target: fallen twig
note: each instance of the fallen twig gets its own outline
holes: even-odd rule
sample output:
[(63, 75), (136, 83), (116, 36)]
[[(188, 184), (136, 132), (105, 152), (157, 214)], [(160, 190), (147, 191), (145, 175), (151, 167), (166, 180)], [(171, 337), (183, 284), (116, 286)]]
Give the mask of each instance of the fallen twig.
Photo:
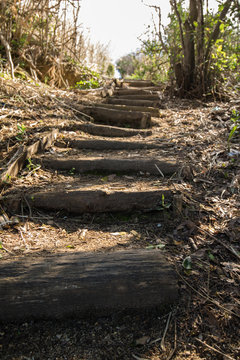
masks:
[(194, 338), (203, 345), (207, 347), (209, 349), (215, 351), (213, 352), (217, 352), (217, 353), (222, 355), (222, 356), (231, 360), (236, 360), (230, 356), (226, 354), (225, 354), (219, 350), (209, 345), (203, 341), (198, 338)]
[(163, 173), (156, 164), (154, 164), (161, 176), (164, 178), (164, 174)]
[(239, 318), (240, 318), (240, 314), (238, 314), (228, 309), (221, 305), (216, 301), (212, 298), (207, 295), (208, 294), (203, 294), (199, 291), (197, 290), (187, 282), (179, 272), (175, 266), (177, 274), (180, 276), (184, 283), (188, 286), (195, 292), (200, 296), (211, 302), (217, 306), (231, 315), (235, 316)]
[[(89, 121), (94, 121), (94, 119), (90, 116), (84, 113), (73, 107), (72, 107), (64, 102), (56, 98), (55, 99), (51, 98), (54, 102), (55, 100), (64, 106), (71, 109), (72, 110), (87, 118), (89, 118)], [(78, 120), (79, 120), (75, 115), (74, 117)]]
[(203, 232), (209, 236), (217, 242), (224, 247), (234, 255), (239, 259), (237, 260), (240, 260), (240, 256), (237, 251), (232, 245), (228, 245), (223, 242), (213, 235), (207, 231), (198, 227), (199, 230)]
[(134, 354), (132, 354), (133, 358), (137, 360), (148, 360), (150, 359), (142, 358), (141, 358)]
[(164, 343), (166, 334), (168, 329), (170, 320), (172, 313), (171, 311), (168, 316), (167, 322), (165, 328), (163, 335), (163, 336), (156, 339), (150, 342), (150, 344), (153, 344), (161, 340), (161, 344), (160, 345), (163, 351), (166, 351), (166, 348)]
[(163, 351), (166, 351), (165, 342), (165, 338), (167, 331), (169, 327), (170, 320), (172, 313), (173, 312), (170, 312), (168, 317), (166, 325), (163, 336), (161, 342), (161, 344), (160, 345)]
[(177, 334), (176, 319), (175, 321), (175, 330), (174, 343), (174, 347), (170, 354), (169, 355), (166, 360), (171, 360), (176, 350), (177, 346)]

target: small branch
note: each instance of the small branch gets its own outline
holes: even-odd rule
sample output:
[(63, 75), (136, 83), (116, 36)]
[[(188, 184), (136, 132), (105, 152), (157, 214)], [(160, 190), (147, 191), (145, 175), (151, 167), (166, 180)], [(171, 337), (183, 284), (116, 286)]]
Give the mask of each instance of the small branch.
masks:
[(227, 0), (224, 5), (224, 7), (222, 11), (219, 16), (219, 19), (212, 32), (209, 40), (208, 43), (205, 55), (205, 61), (206, 63), (209, 58), (209, 57), (212, 45), (217, 39), (219, 35), (220, 27), (221, 24), (225, 18), (229, 10), (232, 3), (232, 0)]
[(162, 177), (164, 178), (164, 174), (163, 173), (159, 168), (157, 165), (158, 164), (154, 164), (156, 168)]
[(230, 356), (226, 354), (225, 354), (219, 350), (218, 350), (215, 348), (209, 345), (198, 338), (195, 338), (196, 340), (209, 349), (221, 355), (225, 358), (229, 359), (230, 360), (236, 360)]
[(177, 346), (177, 332), (176, 319), (175, 322), (175, 328), (174, 326), (175, 330), (174, 345), (174, 347), (170, 354), (169, 355), (166, 360), (171, 360), (173, 356), (175, 353)]
[(198, 227), (199, 230), (203, 232), (207, 235), (209, 236), (217, 242), (224, 247), (234, 255), (236, 256), (238, 260), (240, 260), (240, 256), (237, 251), (234, 247), (226, 244), (220, 240), (216, 237), (211, 234), (207, 231)]
[(175, 11), (176, 15), (178, 19), (180, 32), (180, 36), (183, 50), (185, 47), (185, 43), (183, 33), (183, 28), (181, 16), (177, 8), (177, 5), (176, 0), (170, 0), (170, 3), (173, 8)]
[(0, 32), (0, 40), (4, 47), (5, 47), (6, 53), (8, 60), (10, 66), (12, 79), (14, 79), (14, 67), (11, 54), (11, 49), (9, 44), (2, 34)]
[(149, 359), (138, 357), (137, 355), (133, 354), (132, 353), (132, 357), (137, 360), (149, 360)]
[(240, 314), (238, 314), (228, 309), (221, 305), (215, 300), (206, 294), (201, 293), (201, 292), (196, 289), (187, 281), (186, 281), (176, 268), (176, 271), (179, 276), (185, 284), (191, 288), (194, 292), (198, 294), (198, 295), (206, 300), (210, 301), (212, 303), (229, 314), (236, 317), (240, 318)]
[[(76, 109), (62, 101), (56, 98), (54, 100), (51, 96), (51, 99), (54, 101), (56, 101), (68, 108), (69, 108), (74, 111), (87, 118), (89, 118), (89, 121), (93, 121), (94, 119), (90, 116)], [(77, 117), (75, 118), (78, 120), (80, 120)]]
[(161, 344), (160, 345), (162, 350), (165, 351), (166, 351), (165, 342), (165, 338), (167, 331), (169, 327), (170, 320), (172, 313), (173, 312), (170, 312), (168, 317), (166, 325), (163, 336), (161, 342)]

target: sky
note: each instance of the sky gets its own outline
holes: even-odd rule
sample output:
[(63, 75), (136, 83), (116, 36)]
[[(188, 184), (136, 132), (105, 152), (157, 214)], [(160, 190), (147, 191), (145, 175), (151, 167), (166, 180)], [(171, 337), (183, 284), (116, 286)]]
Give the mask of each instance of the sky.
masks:
[[(80, 21), (83, 27), (93, 43), (99, 42), (103, 44), (109, 44), (110, 55), (113, 62), (122, 56), (134, 51), (140, 47), (140, 42), (137, 38), (144, 33), (148, 24), (151, 24), (152, 12), (153, 10), (143, 4), (159, 5), (162, 10), (162, 20), (163, 24), (167, 24), (167, 16), (170, 10), (169, 0), (144, 0), (144, 4), (142, 0), (81, 0)], [(209, 0), (209, 8), (216, 6), (216, 0)]]

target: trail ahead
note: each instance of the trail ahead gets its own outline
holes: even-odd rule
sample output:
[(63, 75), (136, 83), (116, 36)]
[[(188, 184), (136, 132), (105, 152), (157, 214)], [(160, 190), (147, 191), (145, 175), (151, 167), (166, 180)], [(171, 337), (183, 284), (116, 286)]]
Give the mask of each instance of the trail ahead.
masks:
[[(231, 107), (221, 104), (174, 99), (164, 96), (161, 88), (147, 81), (127, 81), (121, 82), (114, 80), (103, 90), (70, 92), (58, 91), (35, 96), (36, 102), (31, 108), (24, 103), (16, 105), (6, 100), (1, 116), (12, 116), (2, 124), (1, 164), (2, 195), (0, 201), (4, 211), (0, 219), (2, 229), (1, 240), (0, 320), (8, 322), (1, 333), (3, 348), (3, 359), (9, 359), (9, 354), (18, 359), (19, 354), (43, 358), (35, 343), (41, 343), (48, 359), (94, 359), (171, 358), (176, 351), (178, 358), (205, 358), (206, 348), (209, 358), (215, 359), (218, 351), (237, 359), (238, 306), (239, 296), (237, 291), (239, 226), (238, 219), (239, 184), (238, 179), (239, 159), (227, 151), (226, 140), (228, 136)], [(26, 343), (15, 325), (9, 325), (11, 320), (18, 320), (28, 325), (20, 331), (30, 340)], [(225, 343), (220, 350), (211, 338), (213, 329)], [(23, 114), (26, 127), (14, 132), (19, 114)], [(238, 137), (231, 144), (234, 155), (239, 151)], [(158, 346), (159, 336), (166, 330), (169, 337)], [(173, 319), (166, 323), (164, 314), (170, 310)], [(62, 317), (70, 319), (61, 323), (50, 320)], [(95, 315), (94, 322), (79, 318)], [(46, 332), (39, 341), (44, 327)], [(122, 313), (128, 309), (133, 313)]]

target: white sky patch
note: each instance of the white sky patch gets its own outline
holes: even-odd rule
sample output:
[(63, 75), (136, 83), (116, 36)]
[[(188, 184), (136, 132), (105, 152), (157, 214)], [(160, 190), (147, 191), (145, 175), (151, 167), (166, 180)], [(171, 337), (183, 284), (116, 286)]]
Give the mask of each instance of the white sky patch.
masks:
[[(160, 6), (162, 10), (162, 20), (163, 24), (167, 24), (168, 20), (167, 17), (170, 10), (169, 0), (144, 0), (144, 3), (141, 0), (81, 0), (80, 20), (84, 29), (89, 30), (89, 35), (92, 43), (99, 42), (103, 44), (109, 44), (110, 55), (114, 62), (119, 58), (139, 48), (141, 43), (137, 38), (146, 31), (146, 26), (151, 24), (152, 12), (153, 10), (143, 4), (148, 4)], [(209, 8), (216, 6), (216, 0), (209, 0)]]

